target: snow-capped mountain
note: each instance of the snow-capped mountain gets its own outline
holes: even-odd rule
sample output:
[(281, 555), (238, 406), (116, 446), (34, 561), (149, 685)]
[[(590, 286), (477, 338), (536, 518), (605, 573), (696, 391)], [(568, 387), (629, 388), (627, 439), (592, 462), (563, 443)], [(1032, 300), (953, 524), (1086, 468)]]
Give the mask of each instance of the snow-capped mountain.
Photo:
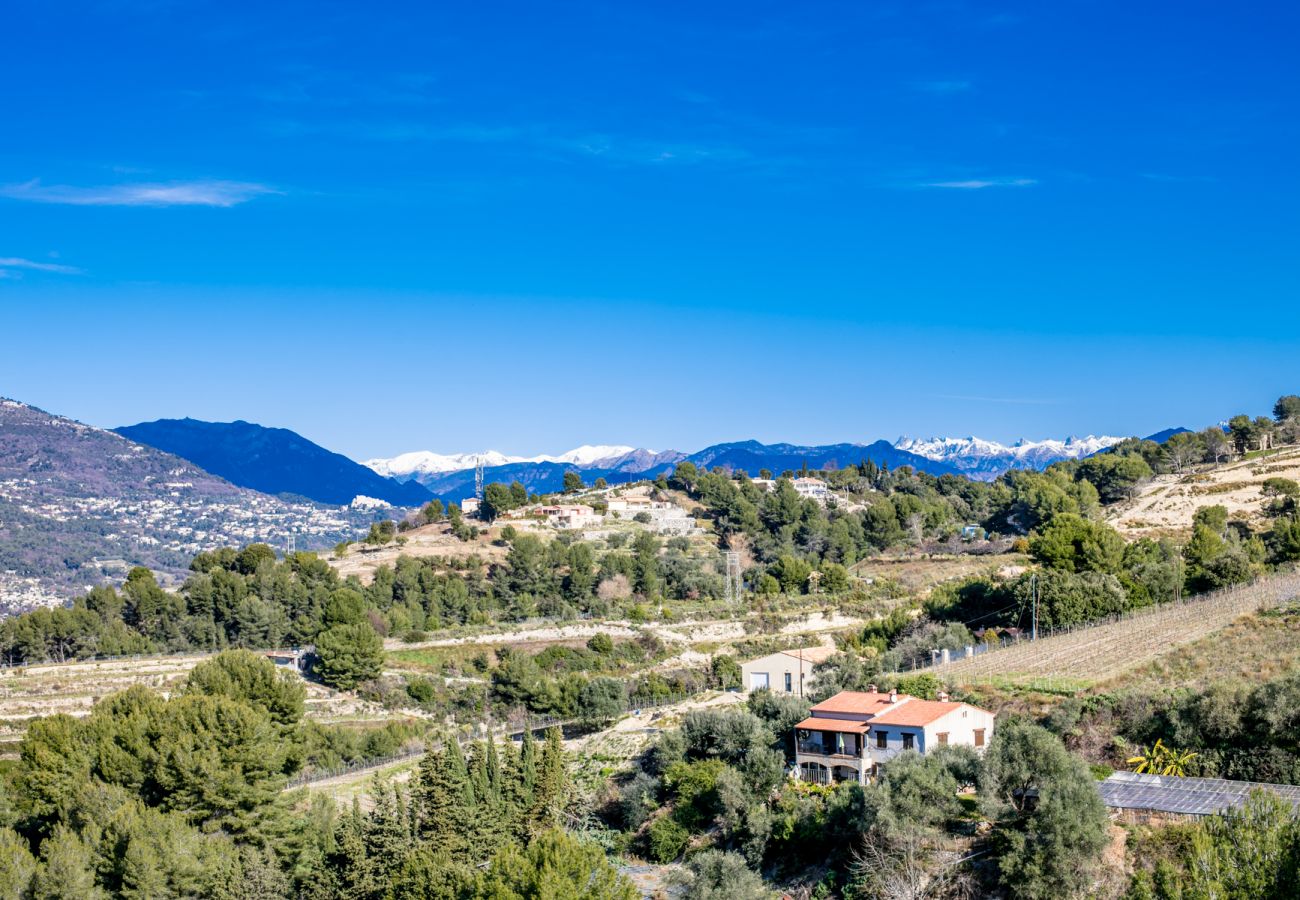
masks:
[(428, 451), (418, 451), (401, 454), (392, 458), (367, 460), (363, 464), (379, 474), (401, 480), (420, 480), (445, 473), (472, 470), (481, 458), (485, 469), (520, 463), (550, 463), (567, 464), (585, 468), (593, 467), (614, 468), (628, 457), (637, 454), (647, 454), (652, 457), (658, 456), (657, 452), (623, 445), (584, 445), (558, 455), (513, 456), (490, 450), (478, 453), (439, 454)]
[(1039, 441), (1020, 440), (1010, 446), (974, 437), (917, 439), (901, 438), (894, 444), (895, 448), (948, 464), (970, 477), (990, 480), (1010, 469), (1017, 468), (1041, 470), (1057, 461), (1084, 458), (1119, 443), (1122, 437), (1089, 435), (1081, 438), (1069, 437), (1064, 440), (1050, 439)]

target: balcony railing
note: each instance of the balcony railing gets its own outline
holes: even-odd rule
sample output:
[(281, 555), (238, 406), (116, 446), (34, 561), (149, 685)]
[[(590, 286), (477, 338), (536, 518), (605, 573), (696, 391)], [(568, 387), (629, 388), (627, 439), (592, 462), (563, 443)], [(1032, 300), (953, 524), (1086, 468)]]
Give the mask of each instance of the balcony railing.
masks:
[(808, 740), (797, 741), (797, 752), (803, 754), (839, 757), (851, 759), (861, 759), (861, 753), (853, 751), (851, 745), (846, 745), (843, 750), (837, 750), (834, 744), (826, 745), (817, 740), (812, 739)]

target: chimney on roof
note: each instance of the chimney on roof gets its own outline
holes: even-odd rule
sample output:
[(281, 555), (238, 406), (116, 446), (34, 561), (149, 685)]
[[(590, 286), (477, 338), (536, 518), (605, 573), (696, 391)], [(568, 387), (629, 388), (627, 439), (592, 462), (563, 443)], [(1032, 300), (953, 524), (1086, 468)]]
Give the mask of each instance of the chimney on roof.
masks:
[(890, 694), (890, 703), (897, 703), (899, 695), (896, 689), (891, 689)]
[(940, 691), (937, 696), (938, 702), (948, 702), (949, 698), (949, 694), (944, 691)]
[(877, 686), (874, 682), (868, 685), (868, 693), (877, 693)]

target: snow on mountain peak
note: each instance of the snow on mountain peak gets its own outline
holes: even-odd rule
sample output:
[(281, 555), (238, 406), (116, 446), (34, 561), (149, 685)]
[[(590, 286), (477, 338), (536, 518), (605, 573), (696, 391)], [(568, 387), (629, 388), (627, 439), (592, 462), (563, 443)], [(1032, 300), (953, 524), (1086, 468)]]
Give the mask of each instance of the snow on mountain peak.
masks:
[(995, 477), (1008, 469), (1017, 468), (1041, 469), (1060, 460), (1084, 458), (1124, 440), (1120, 437), (1088, 435), (1082, 438), (1071, 436), (1064, 439), (1048, 439), (1037, 441), (1019, 439), (1010, 446), (972, 436), (964, 438), (932, 438), (926, 439), (900, 438), (895, 444), (895, 448), (949, 464), (973, 477)]
[(635, 451), (635, 447), (623, 445), (584, 445), (554, 457), (539, 457), (538, 461), (564, 462), (573, 464), (586, 466), (599, 462), (619, 458)]
[(400, 479), (474, 469), (481, 458), (484, 466), (489, 468), (518, 463), (564, 463), (581, 466), (619, 459), (637, 450), (633, 447), (624, 445), (584, 445), (558, 455), (514, 456), (491, 450), (475, 453), (440, 454), (429, 451), (417, 451), (404, 453), (394, 457), (366, 460), (363, 464), (380, 474)]

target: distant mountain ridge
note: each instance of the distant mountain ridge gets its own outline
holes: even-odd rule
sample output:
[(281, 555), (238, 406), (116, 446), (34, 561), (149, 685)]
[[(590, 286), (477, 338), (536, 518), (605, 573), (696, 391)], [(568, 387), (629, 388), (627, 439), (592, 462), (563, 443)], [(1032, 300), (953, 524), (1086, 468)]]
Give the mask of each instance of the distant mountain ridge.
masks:
[(686, 455), (675, 451), (660, 452), (621, 445), (584, 445), (559, 455), (511, 456), (492, 450), (475, 453), (439, 454), (429, 451), (418, 451), (402, 454), (389, 459), (378, 458), (365, 461), (363, 465), (381, 475), (394, 478), (400, 481), (430, 479), (443, 474), (474, 469), (481, 460), (485, 468), (497, 468), (510, 465), (551, 463), (573, 465), (584, 469), (597, 468), (624, 469), (639, 467), (644, 470), (662, 462), (674, 462)]
[(374, 498), (396, 506), (418, 506), (433, 498), (431, 493), (417, 482), (399, 482), (340, 454), (328, 450), (288, 429), (266, 427), (241, 420), (226, 424), (187, 419), (164, 419), (117, 428), (113, 431), (132, 440), (181, 457), (237, 485), (269, 494), (289, 494), (332, 505), (347, 505), (359, 496)]
[(690, 454), (673, 451), (654, 451), (618, 445), (585, 446), (556, 456), (518, 457), (487, 450), (481, 453), (442, 454), (420, 451), (386, 459), (371, 459), (364, 463), (378, 473), (419, 482), (440, 499), (456, 500), (473, 495), (475, 460), (484, 459), (486, 481), (520, 481), (532, 492), (542, 493), (560, 489), (565, 471), (577, 471), (587, 483), (603, 477), (610, 484), (655, 477), (683, 460), (705, 468), (721, 466), (756, 476), (763, 469), (776, 473), (803, 468), (819, 469), (848, 466), (867, 460), (893, 468), (905, 465), (935, 475), (954, 474), (989, 481), (1014, 468), (1042, 470), (1056, 461), (1085, 458), (1119, 443), (1120, 436), (1092, 436), (1019, 442), (1007, 445), (974, 437), (921, 439), (901, 438), (893, 444), (883, 440), (867, 443), (840, 443), (828, 445), (766, 444), (753, 440), (715, 444)]
[(811, 446), (782, 443), (768, 445), (752, 440), (714, 445), (687, 457), (696, 466), (708, 468), (719, 466), (745, 471), (753, 477), (765, 468), (776, 474), (789, 470), (798, 470), (805, 465), (811, 469), (842, 468), (869, 460), (892, 469), (905, 465), (934, 475), (955, 474), (955, 468), (941, 460), (932, 460), (921, 455), (897, 448), (882, 439), (869, 444), (845, 443)]
[(1021, 440), (1009, 445), (974, 437), (917, 439), (902, 437), (894, 444), (894, 448), (920, 455), (928, 459), (949, 464), (960, 473), (976, 479), (991, 480), (1012, 469), (1043, 469), (1055, 462), (1088, 457), (1119, 443), (1122, 437), (1089, 435), (1081, 438), (1072, 436), (1062, 440), (1050, 439), (1038, 441)]
[[(565, 472), (578, 472), (589, 485), (600, 477), (610, 484), (656, 478), (684, 460), (706, 469), (718, 466), (745, 471), (755, 478), (763, 468), (778, 473), (807, 466), (814, 469), (851, 465), (868, 459), (891, 468), (907, 465), (936, 475), (956, 473), (952, 466), (893, 448), (886, 440), (864, 445), (849, 443), (820, 446), (785, 444), (767, 445), (752, 440), (714, 445), (689, 455), (674, 451), (631, 450), (586, 464), (547, 458), (540, 462), (528, 460), (485, 466), (485, 478), (488, 483), (519, 481), (531, 492), (543, 493), (561, 490)], [(441, 499), (456, 502), (474, 494), (474, 470), (469, 468), (456, 471), (430, 472), (413, 472), (409, 475)], [(476, 454), (461, 454), (462, 458), (473, 459)], [(394, 471), (394, 467), (384, 467), (380, 471)], [(494, 458), (481, 453), (487, 461)]]

